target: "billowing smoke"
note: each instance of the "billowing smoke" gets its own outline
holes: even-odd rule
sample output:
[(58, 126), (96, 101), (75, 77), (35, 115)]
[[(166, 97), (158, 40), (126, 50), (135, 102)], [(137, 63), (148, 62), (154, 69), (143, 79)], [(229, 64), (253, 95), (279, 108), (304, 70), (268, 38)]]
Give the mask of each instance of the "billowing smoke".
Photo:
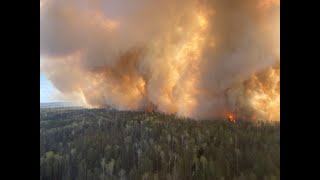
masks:
[(228, 113), (233, 113), (237, 116), (273, 120), (280, 120), (280, 7), (279, 0), (213, 0), (209, 1), (201, 0), (96, 0), (45, 0), (40, 2), (41, 13), (40, 18), (40, 55), (46, 59), (41, 64), (41, 68), (56, 87), (62, 94), (63, 98), (89, 106), (98, 107), (110, 106), (122, 110), (137, 110), (158, 108), (159, 111), (197, 118), (221, 117)]

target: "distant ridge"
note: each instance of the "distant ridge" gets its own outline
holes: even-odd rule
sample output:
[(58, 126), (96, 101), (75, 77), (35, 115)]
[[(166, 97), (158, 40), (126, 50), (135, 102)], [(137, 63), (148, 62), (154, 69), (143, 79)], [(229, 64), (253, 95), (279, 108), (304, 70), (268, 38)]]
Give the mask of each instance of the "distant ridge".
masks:
[(40, 103), (40, 108), (47, 108), (62, 107), (81, 107), (80, 105), (70, 102), (51, 102), (47, 103)]

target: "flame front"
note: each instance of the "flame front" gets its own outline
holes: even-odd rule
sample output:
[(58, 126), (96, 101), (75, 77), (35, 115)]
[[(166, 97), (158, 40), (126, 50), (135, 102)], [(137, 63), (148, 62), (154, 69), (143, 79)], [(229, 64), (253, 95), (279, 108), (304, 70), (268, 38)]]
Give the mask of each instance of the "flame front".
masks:
[[(280, 119), (280, 110), (279, 112), (280, 106), (280, 68), (278, 67), (271, 67), (264, 72), (260, 74), (252, 76), (249, 81), (249, 86), (250, 86), (248, 90), (249, 96), (249, 100), (252, 106), (259, 117), (262, 118), (269, 120), (276, 120)], [(261, 76), (265, 76), (266, 77), (261, 77)]]

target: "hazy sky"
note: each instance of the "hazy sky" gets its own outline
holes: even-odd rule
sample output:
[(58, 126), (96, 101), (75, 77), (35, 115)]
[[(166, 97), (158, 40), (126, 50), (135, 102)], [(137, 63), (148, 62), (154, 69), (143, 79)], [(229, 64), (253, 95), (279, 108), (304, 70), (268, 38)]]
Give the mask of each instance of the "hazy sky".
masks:
[(44, 74), (40, 72), (40, 100), (41, 104), (43, 102), (53, 102), (55, 101), (52, 97), (53, 92), (56, 91), (56, 90), (49, 80), (46, 78), (45, 74)]

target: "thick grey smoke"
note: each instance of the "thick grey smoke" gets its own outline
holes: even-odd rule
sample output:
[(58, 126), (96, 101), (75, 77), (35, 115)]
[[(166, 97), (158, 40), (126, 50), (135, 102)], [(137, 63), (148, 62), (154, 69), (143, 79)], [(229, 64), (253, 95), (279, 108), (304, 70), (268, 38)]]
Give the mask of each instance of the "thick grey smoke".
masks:
[(153, 104), (161, 111), (195, 117), (211, 117), (218, 116), (225, 111), (235, 111), (233, 105), (242, 96), (248, 99), (240, 101), (249, 106), (251, 95), (245, 95), (246, 89), (242, 84), (251, 78), (254, 74), (264, 70), (279, 62), (279, 6), (278, 1), (270, 0), (216, 0), (209, 1), (202, 0), (104, 0), (47, 0), (42, 2), (40, 20), (40, 54), (46, 59), (40, 67), (64, 97), (93, 106), (110, 106), (120, 109), (141, 109)]

